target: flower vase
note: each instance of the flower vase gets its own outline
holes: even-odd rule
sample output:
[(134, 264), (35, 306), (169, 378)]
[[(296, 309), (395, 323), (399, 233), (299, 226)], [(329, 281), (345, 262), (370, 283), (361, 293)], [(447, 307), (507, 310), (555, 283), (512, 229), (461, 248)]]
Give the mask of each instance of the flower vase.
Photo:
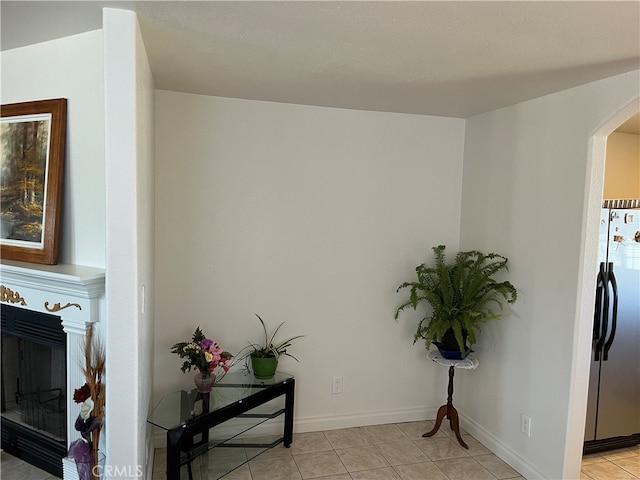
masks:
[(216, 376), (213, 374), (206, 375), (199, 371), (194, 375), (194, 381), (196, 388), (199, 393), (210, 393), (211, 389), (214, 385)]
[(92, 443), (88, 443), (83, 437), (72, 442), (69, 447), (68, 456), (75, 462), (79, 480), (98, 480), (102, 478), (105, 466), (105, 456), (102, 452), (93, 450)]
[(99, 480), (103, 478), (104, 474), (106, 459), (105, 455), (101, 452), (98, 452), (97, 457), (97, 462), (92, 452), (84, 458), (80, 457), (74, 459), (75, 462), (79, 480)]

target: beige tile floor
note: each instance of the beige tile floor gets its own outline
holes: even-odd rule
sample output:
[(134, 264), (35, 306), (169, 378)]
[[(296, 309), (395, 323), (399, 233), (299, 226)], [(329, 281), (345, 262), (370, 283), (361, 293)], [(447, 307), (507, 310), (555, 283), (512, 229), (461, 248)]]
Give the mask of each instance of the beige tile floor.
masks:
[(635, 447), (625, 448), (597, 454), (587, 455), (583, 457), (581, 473), (581, 480), (607, 480), (618, 479), (633, 480), (640, 479), (640, 445), (636, 445)]
[[(433, 438), (421, 438), (422, 433), (431, 429), (434, 422), (424, 421), (295, 434), (291, 448), (276, 447), (225, 476), (224, 480), (298, 480), (305, 479), (336, 480), (492, 480), (523, 479), (520, 475), (464, 431), (463, 438), (470, 448), (463, 450), (447, 428), (442, 428)], [(581, 480), (610, 480), (617, 479), (640, 480), (640, 446), (585, 456), (583, 460)], [(194, 461), (194, 480), (217, 478), (216, 472), (226, 463), (244, 455), (243, 449), (218, 449)], [(52, 476), (2, 452), (0, 476), (3, 480), (53, 480)], [(164, 449), (156, 449), (153, 479), (163, 479), (166, 456)]]
[[(279, 446), (244, 465), (226, 476), (224, 480), (292, 480), (309, 479), (330, 480), (491, 480), (523, 479), (520, 475), (464, 431), (463, 438), (470, 448), (466, 450), (461, 448), (450, 430), (443, 426), (433, 438), (422, 438), (422, 434), (433, 427), (433, 421), (424, 421), (295, 434), (293, 443), (290, 449)], [(586, 456), (582, 467), (581, 480), (606, 480), (621, 479), (640, 480), (640, 446)], [(210, 452), (207, 459), (203, 456), (199, 465), (194, 464), (194, 479), (218, 478), (215, 472), (229, 459), (223, 456), (213, 457)], [(164, 449), (157, 449), (153, 480), (164, 479), (165, 454)], [(199, 469), (201, 476), (195, 474)]]
[(15, 457), (10, 455), (3, 451), (0, 451), (0, 478), (3, 480), (55, 480), (56, 478), (49, 473), (39, 469)]
[[(292, 446), (288, 449), (281, 445), (261, 455), (224, 477), (225, 480), (300, 480), (304, 479), (345, 480), (468, 480), (523, 479), (518, 473), (493, 454), (470, 435), (464, 432), (463, 438), (470, 448), (466, 450), (460, 446), (450, 430), (443, 427), (433, 438), (422, 438), (423, 433), (433, 428), (433, 421), (421, 421), (295, 434)], [(224, 455), (228, 449), (216, 458), (210, 457), (193, 464), (195, 479), (209, 480), (217, 477), (218, 468), (229, 459)], [(159, 480), (164, 478), (165, 449), (157, 449), (153, 478)]]

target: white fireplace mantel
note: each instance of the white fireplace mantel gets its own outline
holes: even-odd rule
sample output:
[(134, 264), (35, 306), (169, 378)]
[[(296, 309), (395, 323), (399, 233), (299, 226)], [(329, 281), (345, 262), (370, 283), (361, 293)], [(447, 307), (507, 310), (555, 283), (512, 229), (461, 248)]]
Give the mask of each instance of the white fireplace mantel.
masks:
[(0, 302), (17, 307), (62, 316), (65, 330), (69, 329), (84, 334), (86, 323), (100, 321), (99, 303), (104, 294), (105, 284), (105, 270), (99, 268), (65, 264), (55, 265), (43, 265), (4, 260), (0, 265)]
[[(85, 381), (81, 369), (81, 353), (84, 346), (87, 324), (101, 321), (101, 304), (105, 291), (105, 270), (100, 268), (65, 264), (55, 265), (44, 265), (4, 260), (0, 265), (0, 302), (7, 305), (57, 316), (61, 318), (62, 326), (67, 338), (67, 350), (66, 354), (67, 368), (67, 444), (80, 437), (74, 426), (79, 409), (73, 401), (73, 390), (83, 385)], [(64, 458), (63, 463), (63, 474), (65, 479), (77, 479), (75, 465), (72, 460)]]

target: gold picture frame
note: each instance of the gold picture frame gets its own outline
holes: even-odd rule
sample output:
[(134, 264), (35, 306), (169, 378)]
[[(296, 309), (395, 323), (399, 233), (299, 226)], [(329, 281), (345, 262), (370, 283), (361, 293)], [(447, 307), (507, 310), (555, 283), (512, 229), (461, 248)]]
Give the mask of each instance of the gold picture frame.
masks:
[(0, 254), (1, 258), (43, 264), (57, 264), (66, 135), (67, 100), (63, 98), (2, 105), (0, 123)]

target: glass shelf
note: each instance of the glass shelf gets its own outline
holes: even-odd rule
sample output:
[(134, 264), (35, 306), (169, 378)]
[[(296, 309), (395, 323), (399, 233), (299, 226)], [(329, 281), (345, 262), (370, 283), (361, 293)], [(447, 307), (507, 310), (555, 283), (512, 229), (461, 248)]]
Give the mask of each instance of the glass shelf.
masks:
[(195, 388), (190, 390), (180, 390), (164, 396), (148, 417), (148, 422), (166, 431), (191, 422), (204, 413), (209, 413), (239, 402), (257, 392), (293, 379), (294, 376), (278, 372), (273, 378), (264, 380), (256, 379), (253, 375), (242, 372), (236, 372), (226, 375), (213, 386), (207, 402), (206, 396), (199, 394)]

